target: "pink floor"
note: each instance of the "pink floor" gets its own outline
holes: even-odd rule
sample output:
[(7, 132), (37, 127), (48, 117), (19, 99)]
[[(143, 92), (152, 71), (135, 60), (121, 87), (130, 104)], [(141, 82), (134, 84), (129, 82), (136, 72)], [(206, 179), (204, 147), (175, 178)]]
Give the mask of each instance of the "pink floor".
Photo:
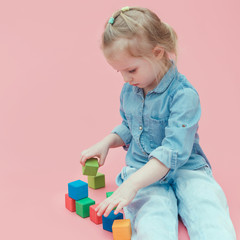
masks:
[[(102, 229), (102, 225), (96, 225), (87, 218), (83, 219), (75, 213), (70, 212), (65, 207), (64, 196), (67, 191), (67, 183), (79, 179), (87, 182), (87, 178), (81, 174), (81, 167), (78, 165), (77, 158), (73, 153), (68, 156), (61, 156), (58, 152), (55, 156), (45, 156), (45, 162), (41, 161), (38, 156), (31, 158), (40, 164), (36, 167), (30, 164), (27, 166), (21, 165), (21, 159), (12, 158), (12, 162), (14, 160), (18, 163), (14, 164), (9, 161), (4, 167), (4, 171), (1, 175), (1, 219), (1, 236), (5, 239), (15, 239), (19, 236), (19, 239), (56, 239), (60, 240), (68, 238), (75, 239), (82, 239), (83, 235), (85, 239), (103, 239), (101, 240), (113, 239), (111, 233)], [(106, 174), (106, 187), (98, 190), (89, 189), (89, 197), (95, 200), (97, 203), (104, 199), (106, 191), (114, 191), (116, 187), (114, 180), (114, 176), (117, 172), (117, 168), (113, 168), (109, 172), (110, 163), (107, 163), (100, 171)], [(239, 226), (239, 199), (236, 193), (229, 192), (227, 186), (226, 188), (230, 209), (231, 216), (235, 227)], [(113, 150), (109, 153), (109, 161), (113, 161), (123, 156), (121, 149)], [(179, 229), (179, 240), (185, 240), (189, 239), (186, 229), (180, 222)], [(55, 158), (55, 164), (51, 164), (50, 161)], [(63, 167), (65, 161), (68, 161), (68, 165), (65, 164), (65, 170)]]

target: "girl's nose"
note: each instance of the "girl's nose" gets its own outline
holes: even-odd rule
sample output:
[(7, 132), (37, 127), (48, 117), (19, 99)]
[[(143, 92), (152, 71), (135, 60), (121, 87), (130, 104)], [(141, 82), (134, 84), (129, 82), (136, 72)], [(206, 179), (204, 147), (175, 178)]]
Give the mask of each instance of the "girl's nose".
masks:
[(132, 81), (132, 77), (126, 74), (122, 74), (123, 78), (125, 82), (131, 82)]

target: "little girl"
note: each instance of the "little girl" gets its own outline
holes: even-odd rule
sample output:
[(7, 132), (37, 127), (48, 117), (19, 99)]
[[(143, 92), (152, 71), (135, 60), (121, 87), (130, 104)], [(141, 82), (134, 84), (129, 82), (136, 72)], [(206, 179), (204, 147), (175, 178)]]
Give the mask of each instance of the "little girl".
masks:
[(123, 122), (101, 141), (81, 153), (81, 164), (84, 165), (86, 160), (94, 156), (98, 157), (100, 167), (104, 164), (109, 148), (122, 147), (127, 151), (126, 158), (126, 165), (117, 177), (116, 182), (119, 186), (112, 196), (101, 202), (96, 210), (98, 214), (107, 216), (116, 206), (115, 215), (124, 208), (125, 217), (131, 220), (133, 240), (162, 240), (178, 239), (178, 213), (188, 231), (191, 240), (228, 240), (237, 239), (229, 214), (227, 202), (223, 191), (213, 177), (210, 165), (199, 144), (198, 125), (201, 113), (199, 97), (197, 92), (183, 74), (179, 73), (176, 65), (177, 51), (177, 36), (174, 30), (167, 24), (160, 20), (156, 14), (146, 8), (132, 7), (125, 7), (115, 12), (106, 24), (102, 39), (102, 50), (107, 61), (116, 71), (120, 72), (125, 82), (120, 95), (120, 112)]

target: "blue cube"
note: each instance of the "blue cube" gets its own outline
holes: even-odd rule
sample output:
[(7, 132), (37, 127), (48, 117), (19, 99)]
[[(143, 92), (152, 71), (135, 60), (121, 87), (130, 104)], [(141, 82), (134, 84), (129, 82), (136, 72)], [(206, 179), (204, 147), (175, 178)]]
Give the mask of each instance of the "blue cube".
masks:
[(123, 215), (122, 213), (118, 213), (117, 215), (114, 214), (114, 210), (113, 209), (107, 217), (104, 217), (104, 215), (102, 215), (102, 219), (103, 229), (108, 231), (111, 232), (112, 232), (112, 227), (114, 220), (119, 219), (123, 219)]
[(86, 182), (79, 180), (78, 180), (68, 183), (68, 193), (69, 197), (75, 200), (78, 200), (88, 197), (88, 184)]

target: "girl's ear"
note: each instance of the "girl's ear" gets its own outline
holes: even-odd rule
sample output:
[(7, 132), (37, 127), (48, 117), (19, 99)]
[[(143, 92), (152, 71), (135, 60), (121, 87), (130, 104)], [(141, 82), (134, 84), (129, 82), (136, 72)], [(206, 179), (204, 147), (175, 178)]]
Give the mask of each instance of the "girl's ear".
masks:
[(157, 60), (163, 59), (162, 58), (164, 54), (164, 48), (158, 45), (154, 47), (152, 51), (153, 51), (153, 54), (156, 59), (157, 57)]

